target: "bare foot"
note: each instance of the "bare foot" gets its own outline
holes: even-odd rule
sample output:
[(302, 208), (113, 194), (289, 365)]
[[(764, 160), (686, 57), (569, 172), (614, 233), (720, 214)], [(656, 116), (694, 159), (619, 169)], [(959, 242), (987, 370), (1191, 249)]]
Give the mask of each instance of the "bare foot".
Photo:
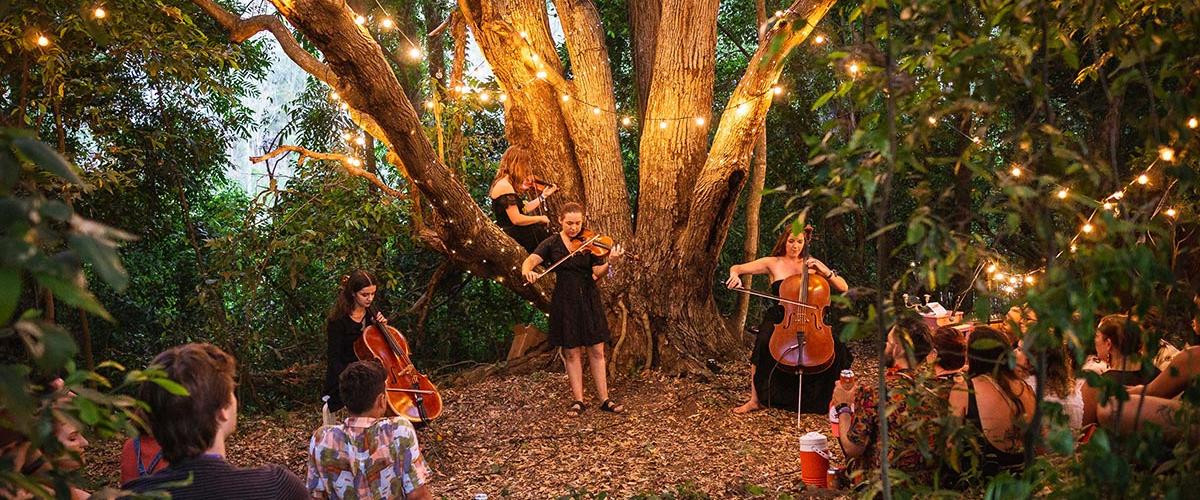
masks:
[(756, 401), (752, 400), (747, 402), (742, 405), (735, 408), (731, 411), (735, 414), (745, 414), (763, 409), (763, 407)]

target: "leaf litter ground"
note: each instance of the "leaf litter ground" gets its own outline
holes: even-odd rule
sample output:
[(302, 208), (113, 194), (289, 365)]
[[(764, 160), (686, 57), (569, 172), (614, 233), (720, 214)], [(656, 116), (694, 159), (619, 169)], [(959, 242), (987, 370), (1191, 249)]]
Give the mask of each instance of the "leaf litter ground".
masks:
[[(433, 474), (432, 488), (439, 498), (470, 498), (478, 492), (493, 498), (555, 498), (575, 492), (605, 493), (614, 498), (685, 492), (703, 492), (715, 498), (772, 497), (798, 495), (830, 496), (831, 492), (805, 490), (800, 482), (797, 436), (812, 430), (829, 435), (829, 424), (825, 415), (801, 415), (799, 429), (794, 413), (774, 409), (734, 416), (729, 410), (745, 401), (748, 370), (744, 363), (728, 364), (707, 379), (670, 377), (653, 372), (641, 377), (620, 377), (612, 382), (611, 394), (628, 409), (622, 416), (599, 411), (594, 396), (583, 415), (575, 416), (566, 411), (570, 401), (564, 372), (543, 372), (498, 378), (442, 390), (445, 412), (430, 426), (418, 431), (422, 449)], [(278, 462), (304, 478), (307, 441), (320, 421), (319, 410), (315, 409), (244, 418), (229, 446), (229, 461), (242, 467)], [(115, 485), (119, 474), (120, 441), (105, 440), (87, 451), (87, 476), (99, 485)], [(867, 345), (851, 345), (855, 371), (860, 380), (875, 380), (877, 359)]]

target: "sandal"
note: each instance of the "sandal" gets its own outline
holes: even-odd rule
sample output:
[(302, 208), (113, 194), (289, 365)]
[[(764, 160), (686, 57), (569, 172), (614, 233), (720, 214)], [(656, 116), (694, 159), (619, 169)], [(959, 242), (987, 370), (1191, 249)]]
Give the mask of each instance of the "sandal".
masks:
[(625, 412), (624, 406), (610, 399), (606, 399), (599, 407), (602, 411), (604, 411), (616, 414), (621, 414)]
[(585, 404), (581, 401), (575, 401), (568, 407), (568, 411), (572, 413), (575, 417), (583, 414), (586, 408)]

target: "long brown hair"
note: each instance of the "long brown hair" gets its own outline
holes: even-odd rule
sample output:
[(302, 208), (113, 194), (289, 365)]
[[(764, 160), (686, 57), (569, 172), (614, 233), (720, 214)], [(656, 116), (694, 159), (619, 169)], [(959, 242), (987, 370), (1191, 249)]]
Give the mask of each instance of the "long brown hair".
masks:
[[(788, 229), (785, 229), (778, 237), (771, 251), (770, 255), (775, 257), (786, 256), (786, 247), (789, 236), (796, 235), (804, 235), (806, 227), (795, 233), (792, 231), (792, 227), (789, 223)], [(805, 235), (804, 247), (807, 247), (809, 243), (809, 237)], [(801, 252), (803, 254), (803, 247)]]
[(355, 295), (361, 290), (366, 287), (376, 285), (376, 280), (374, 276), (365, 270), (357, 269), (347, 275), (342, 277), (340, 289), (334, 305), (329, 314), (328, 319), (333, 320), (349, 314), (353, 309), (355, 302)]
[(508, 176), (510, 182), (515, 192), (519, 192), (525, 180), (530, 174), (531, 154), (523, 146), (513, 145), (506, 150), (501, 159), (495, 176), (490, 187), (494, 187), (496, 183), (505, 176)]
[(1016, 385), (1027, 387), (1025, 383), (1016, 373), (1012, 367), (1013, 351), (1005, 334), (991, 327), (981, 326), (975, 328), (971, 334), (967, 348), (968, 360), (968, 378), (984, 375), (991, 376), (1002, 394), (1015, 405), (1018, 414), (1024, 413), (1024, 405), (1019, 394), (1011, 388)]

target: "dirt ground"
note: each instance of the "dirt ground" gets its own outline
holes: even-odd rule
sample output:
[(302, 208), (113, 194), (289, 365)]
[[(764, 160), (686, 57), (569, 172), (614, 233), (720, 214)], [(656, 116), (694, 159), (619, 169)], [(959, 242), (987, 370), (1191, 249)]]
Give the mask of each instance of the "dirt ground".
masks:
[[(484, 492), (491, 498), (547, 499), (579, 493), (585, 498), (602, 491), (615, 498), (672, 493), (671, 499), (701, 492), (715, 498), (774, 497), (802, 494), (828, 496), (833, 492), (804, 491), (800, 479), (797, 436), (813, 430), (829, 434), (828, 420), (822, 415), (802, 415), (798, 429), (795, 414), (778, 409), (737, 416), (729, 411), (745, 399), (748, 366), (732, 363), (706, 380), (667, 377), (653, 372), (643, 377), (623, 377), (613, 380), (611, 394), (628, 408), (623, 416), (600, 412), (594, 399), (581, 417), (566, 412), (569, 403), (564, 372), (544, 372), (494, 379), (442, 391), (445, 409), (441, 417), (419, 432), (420, 444), (433, 474), (432, 487), (436, 496), (460, 500)], [(308, 438), (320, 422), (319, 408), (243, 419), (229, 447), (229, 461), (242, 467), (278, 462), (303, 477)], [(87, 475), (101, 485), (116, 483), (119, 475), (119, 441), (98, 442), (87, 452)], [(850, 346), (855, 356), (854, 369), (860, 377), (875, 377), (876, 358), (866, 346)]]

